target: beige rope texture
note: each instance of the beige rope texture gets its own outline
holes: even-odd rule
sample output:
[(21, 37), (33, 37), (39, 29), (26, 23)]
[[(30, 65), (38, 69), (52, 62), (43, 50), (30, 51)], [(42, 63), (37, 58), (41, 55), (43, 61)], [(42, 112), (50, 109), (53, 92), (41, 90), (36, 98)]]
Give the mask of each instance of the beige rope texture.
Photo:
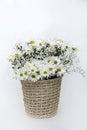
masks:
[(61, 84), (61, 80), (62, 78), (60, 77), (58, 78), (46, 80), (42, 80), (35, 82), (34, 82), (27, 80), (23, 80), (21, 81), (23, 93), (24, 99), (25, 110), (27, 114), (28, 114), (32, 117), (37, 118), (48, 118), (56, 115), (59, 101), (60, 92)]

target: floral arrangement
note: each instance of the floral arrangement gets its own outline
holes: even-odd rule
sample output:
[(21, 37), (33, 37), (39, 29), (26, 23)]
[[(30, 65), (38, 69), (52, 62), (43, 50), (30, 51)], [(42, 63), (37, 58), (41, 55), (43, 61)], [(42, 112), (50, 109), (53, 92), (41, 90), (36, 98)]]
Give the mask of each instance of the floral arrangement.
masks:
[(49, 41), (45, 40), (30, 40), (29, 42), (23, 43), (19, 43), (15, 45), (15, 51), (11, 56), (10, 54), (9, 61), (11, 62), (12, 68), (13, 69), (15, 74), (18, 79), (23, 80), (30, 80), (36, 82), (34, 81), (42, 80), (46, 79), (44, 80), (55, 78), (62, 76), (66, 73), (75, 72), (81, 72), (81, 71), (78, 65), (77, 50), (78, 49), (70, 45), (65, 43), (61, 40), (53, 40)]

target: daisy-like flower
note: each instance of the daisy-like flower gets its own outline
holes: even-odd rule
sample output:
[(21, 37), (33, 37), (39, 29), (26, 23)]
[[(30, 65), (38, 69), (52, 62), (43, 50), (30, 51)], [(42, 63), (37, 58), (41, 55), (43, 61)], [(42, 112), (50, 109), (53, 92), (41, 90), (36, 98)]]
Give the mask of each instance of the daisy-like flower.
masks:
[(21, 80), (25, 79), (24, 78), (23, 70), (22, 69), (18, 69), (17, 73), (17, 77)]
[(30, 45), (35, 45), (35, 41), (33, 40), (31, 40), (26, 43)]
[(37, 40), (36, 42), (36, 46), (37, 50), (39, 50), (43, 47), (45, 46), (45, 42), (42, 40)]
[(53, 57), (51, 63), (52, 61), (52, 64), (56, 66), (60, 64), (60, 59), (57, 57)]
[(37, 79), (37, 76), (34, 72), (33, 74), (30, 74), (29, 79), (34, 82), (35, 82), (39, 79)]
[(55, 73), (55, 69), (56, 69), (54, 65), (50, 64), (46, 64), (46, 66), (47, 72), (49, 76), (52, 75), (56, 74)]
[(49, 77), (49, 75), (48, 70), (46, 65), (44, 65), (44, 67), (42, 69), (42, 77)]
[(55, 72), (55, 68), (53, 66), (49, 66), (48, 68), (48, 72), (50, 76), (51, 75), (53, 74), (54, 76)]
[(60, 76), (61, 76), (65, 73), (65, 69), (61, 67), (57, 67), (56, 71), (57, 73), (57, 77)]
[(44, 77), (48, 77), (49, 75), (48, 71), (47, 70), (43, 70), (42, 76)]
[(47, 64), (51, 63), (51, 57), (48, 57), (44, 59), (45, 64)]
[(36, 66), (32, 65), (31, 65), (29, 69), (29, 72), (32, 74), (36, 72), (37, 70)]
[(41, 46), (40, 47), (44, 46), (43, 42), (41, 42), (37, 44), (39, 45), (37, 46)]
[(29, 72), (27, 71), (28, 70), (24, 68), (23, 73), (25, 81), (27, 78), (28, 80)]
[(33, 52), (33, 49), (28, 48), (25, 52), (25, 53), (30, 55), (31, 52)]

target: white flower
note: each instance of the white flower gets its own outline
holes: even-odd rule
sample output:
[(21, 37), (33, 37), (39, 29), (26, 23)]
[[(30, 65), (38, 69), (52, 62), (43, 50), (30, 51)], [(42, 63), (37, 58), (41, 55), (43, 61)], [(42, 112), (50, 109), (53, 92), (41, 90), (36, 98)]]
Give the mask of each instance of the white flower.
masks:
[(51, 58), (52, 60), (52, 57), (48, 57), (44, 59), (45, 64), (47, 64), (52, 63)]
[(46, 75), (48, 77), (53, 74), (54, 76), (55, 72), (56, 69), (54, 65), (47, 63), (45, 63), (43, 67), (43, 75), (45, 76)]
[(29, 68), (29, 72), (32, 74), (36, 72), (37, 70), (36, 66), (33, 64), (31, 64)]
[(49, 75), (48, 71), (44, 69), (42, 72), (42, 76), (45, 77), (49, 77)]
[(55, 58), (52, 62), (53, 62), (53, 66), (54, 64), (55, 66), (60, 64), (60, 60)]
[(23, 71), (24, 78), (25, 80), (28, 79), (29, 74), (28, 70), (24, 68)]
[(18, 79), (23, 80), (24, 78), (23, 70), (22, 69), (18, 69), (17, 74)]
[(37, 79), (37, 75), (34, 73), (32, 74), (30, 74), (29, 79), (30, 80), (34, 82), (35, 82), (39, 79)]
[(55, 65), (59, 65), (60, 63), (60, 59), (58, 57), (54, 57), (52, 60), (52, 64)]
[(41, 71), (42, 75), (42, 77), (49, 77), (49, 75), (47, 65), (44, 64), (42, 67)]
[(33, 40), (31, 40), (27, 42), (27, 44), (32, 46), (35, 45), (35, 41)]
[(56, 66), (60, 64), (60, 59), (58, 57), (54, 56), (50, 56), (50, 57), (45, 58), (45, 62), (51, 65), (55, 65)]
[(65, 69), (59, 66), (59, 67), (56, 68), (57, 76), (57, 77), (60, 76), (64, 75), (65, 71), (66, 73)]
[(31, 40), (27, 42), (28, 48), (29, 51), (32, 52), (33, 52), (33, 49), (36, 48), (36, 41), (35, 40)]
[(27, 69), (23, 67), (23, 68), (18, 69), (17, 74), (17, 75), (20, 80), (24, 80), (28, 79), (29, 73)]
[(48, 74), (50, 75), (54, 75), (55, 73), (56, 68), (53, 66), (48, 66)]
[(37, 40), (36, 42), (36, 46), (37, 50), (39, 50), (43, 47), (45, 46), (45, 42), (42, 40)]

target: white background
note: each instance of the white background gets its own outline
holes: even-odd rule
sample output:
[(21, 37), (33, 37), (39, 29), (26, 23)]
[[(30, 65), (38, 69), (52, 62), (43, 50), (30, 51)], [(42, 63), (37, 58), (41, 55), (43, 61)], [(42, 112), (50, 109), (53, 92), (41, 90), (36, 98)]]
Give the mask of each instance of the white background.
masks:
[(77, 74), (65, 75), (62, 82), (62, 87), (61, 91), (60, 102), (57, 116), (49, 119), (34, 119), (27, 117), (24, 111), (22, 91), (20, 81), (13, 79), (13, 73), (8, 62), (8, 57), (15, 43), (21, 41), (26, 41), (31, 38), (36, 37), (34, 38), (41, 37), (57, 37), (62, 39), (75, 45), (79, 48), (79, 55), (82, 67), (86, 70), (87, 68), (87, 0), (0, 0), (0, 130), (87, 130), (87, 77), (83, 78), (81, 75)]

